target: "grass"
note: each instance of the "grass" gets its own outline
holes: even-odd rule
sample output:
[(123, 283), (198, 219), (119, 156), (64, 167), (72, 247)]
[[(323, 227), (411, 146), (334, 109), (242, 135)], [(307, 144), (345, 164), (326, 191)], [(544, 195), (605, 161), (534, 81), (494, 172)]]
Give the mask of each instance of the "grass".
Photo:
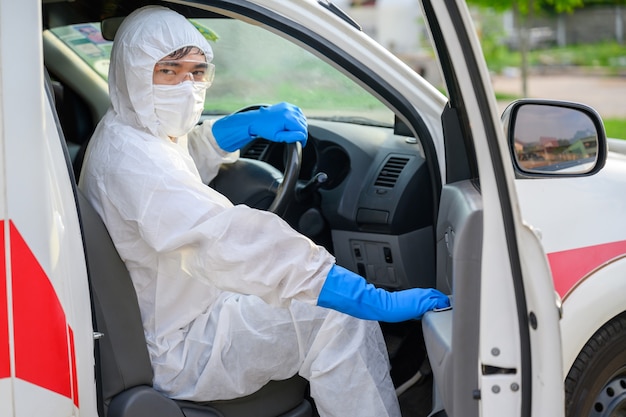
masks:
[(499, 101), (513, 101), (520, 98), (518, 95), (511, 94), (507, 93), (504, 93), (498, 92), (496, 90), (495, 95), (496, 99)]
[(626, 49), (621, 45), (616, 42), (605, 42), (601, 43), (577, 45), (552, 49), (544, 51), (541, 50), (531, 51), (530, 58), (531, 65), (565, 65), (581, 67), (600, 67), (606, 70), (607, 74), (612, 75), (626, 69)]
[[(529, 51), (528, 60), (530, 67), (538, 68), (543, 67), (572, 67), (601, 68), (609, 75), (614, 75), (626, 71), (626, 47), (616, 42), (600, 42), (602, 43), (572, 45), (568, 46), (537, 49)], [(509, 50), (506, 46), (484, 39), (482, 47), (489, 69), (495, 72), (500, 72), (507, 67), (521, 67), (521, 55), (519, 51)]]
[(609, 118), (611, 119), (603, 119), (604, 123), (607, 137), (616, 138), (626, 139), (626, 119)]

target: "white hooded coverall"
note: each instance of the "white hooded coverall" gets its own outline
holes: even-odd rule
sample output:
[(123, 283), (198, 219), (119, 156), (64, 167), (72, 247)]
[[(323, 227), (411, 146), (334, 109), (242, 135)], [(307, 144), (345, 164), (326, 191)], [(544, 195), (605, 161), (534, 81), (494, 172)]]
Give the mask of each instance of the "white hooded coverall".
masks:
[(212, 60), (212, 51), (207, 41), (186, 19), (171, 10), (151, 5), (128, 16), (116, 35), (110, 63), (109, 88), (112, 105), (91, 138), (79, 184), (105, 223), (119, 253), (128, 268), (137, 293), (150, 357), (154, 371), (154, 388), (173, 398), (200, 401), (237, 398), (255, 392), (269, 381), (287, 379), (297, 373), (310, 381), (311, 393), (322, 416), (400, 416), (400, 412), (390, 376), (387, 352), (378, 322), (361, 320), (315, 305), (327, 273), (335, 261), (328, 252), (291, 228), (276, 215), (241, 205), (235, 206), (225, 197), (206, 185), (217, 173), (220, 163), (237, 158), (219, 149), (211, 133), (211, 123), (205, 123), (176, 141), (158, 135), (158, 121), (154, 109), (152, 79), (155, 62), (184, 46), (198, 46)]

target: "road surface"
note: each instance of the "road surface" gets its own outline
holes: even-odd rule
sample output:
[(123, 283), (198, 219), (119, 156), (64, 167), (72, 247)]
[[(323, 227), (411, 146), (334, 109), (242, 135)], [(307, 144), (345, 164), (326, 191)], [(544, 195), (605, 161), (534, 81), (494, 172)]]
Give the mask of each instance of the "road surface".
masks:
[[(615, 76), (567, 75), (531, 75), (528, 80), (528, 97), (558, 99), (583, 103), (592, 107), (604, 118), (626, 118), (626, 76)], [(522, 82), (519, 76), (511, 76), (497, 75), (492, 77), (492, 84), (495, 92), (522, 96)], [(502, 111), (508, 102), (504, 101), (499, 103)]]

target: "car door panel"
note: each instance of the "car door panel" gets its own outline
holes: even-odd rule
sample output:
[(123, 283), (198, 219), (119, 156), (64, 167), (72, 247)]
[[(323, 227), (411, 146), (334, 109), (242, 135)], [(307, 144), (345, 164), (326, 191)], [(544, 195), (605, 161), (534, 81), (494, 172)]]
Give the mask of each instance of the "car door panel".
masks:
[(453, 299), (453, 310), (427, 313), (422, 322), (426, 346), (434, 376), (438, 396), (449, 415), (455, 415), (454, 410), (463, 410), (465, 416), (478, 415), (477, 403), (471, 395), (454, 395), (455, 391), (470, 393), (478, 389), (477, 368), (474, 361), (458, 359), (458, 352), (463, 352), (464, 357), (478, 358), (478, 333), (476, 329), (479, 315), (480, 295), (480, 274), (482, 239), (482, 200), (478, 190), (471, 181), (465, 180), (443, 187), (437, 227), (437, 286), (442, 290), (453, 295), (457, 292), (464, 296)]

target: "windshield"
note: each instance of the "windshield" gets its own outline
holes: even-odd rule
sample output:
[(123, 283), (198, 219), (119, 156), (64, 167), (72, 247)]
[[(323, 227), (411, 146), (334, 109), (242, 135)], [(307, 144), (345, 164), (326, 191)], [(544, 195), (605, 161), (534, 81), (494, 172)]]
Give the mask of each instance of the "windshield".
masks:
[[(207, 94), (205, 105), (205, 114), (228, 114), (250, 105), (288, 101), (302, 108), (308, 118), (331, 117), (335, 120), (341, 120), (356, 123), (393, 126), (393, 113), (377, 99), (339, 71), (304, 49), (262, 28), (232, 19), (198, 19), (192, 21), (209, 41), (214, 51), (215, 79)], [(51, 30), (55, 35), (102, 77), (106, 80), (112, 42), (102, 38), (99, 23), (58, 27)]]

